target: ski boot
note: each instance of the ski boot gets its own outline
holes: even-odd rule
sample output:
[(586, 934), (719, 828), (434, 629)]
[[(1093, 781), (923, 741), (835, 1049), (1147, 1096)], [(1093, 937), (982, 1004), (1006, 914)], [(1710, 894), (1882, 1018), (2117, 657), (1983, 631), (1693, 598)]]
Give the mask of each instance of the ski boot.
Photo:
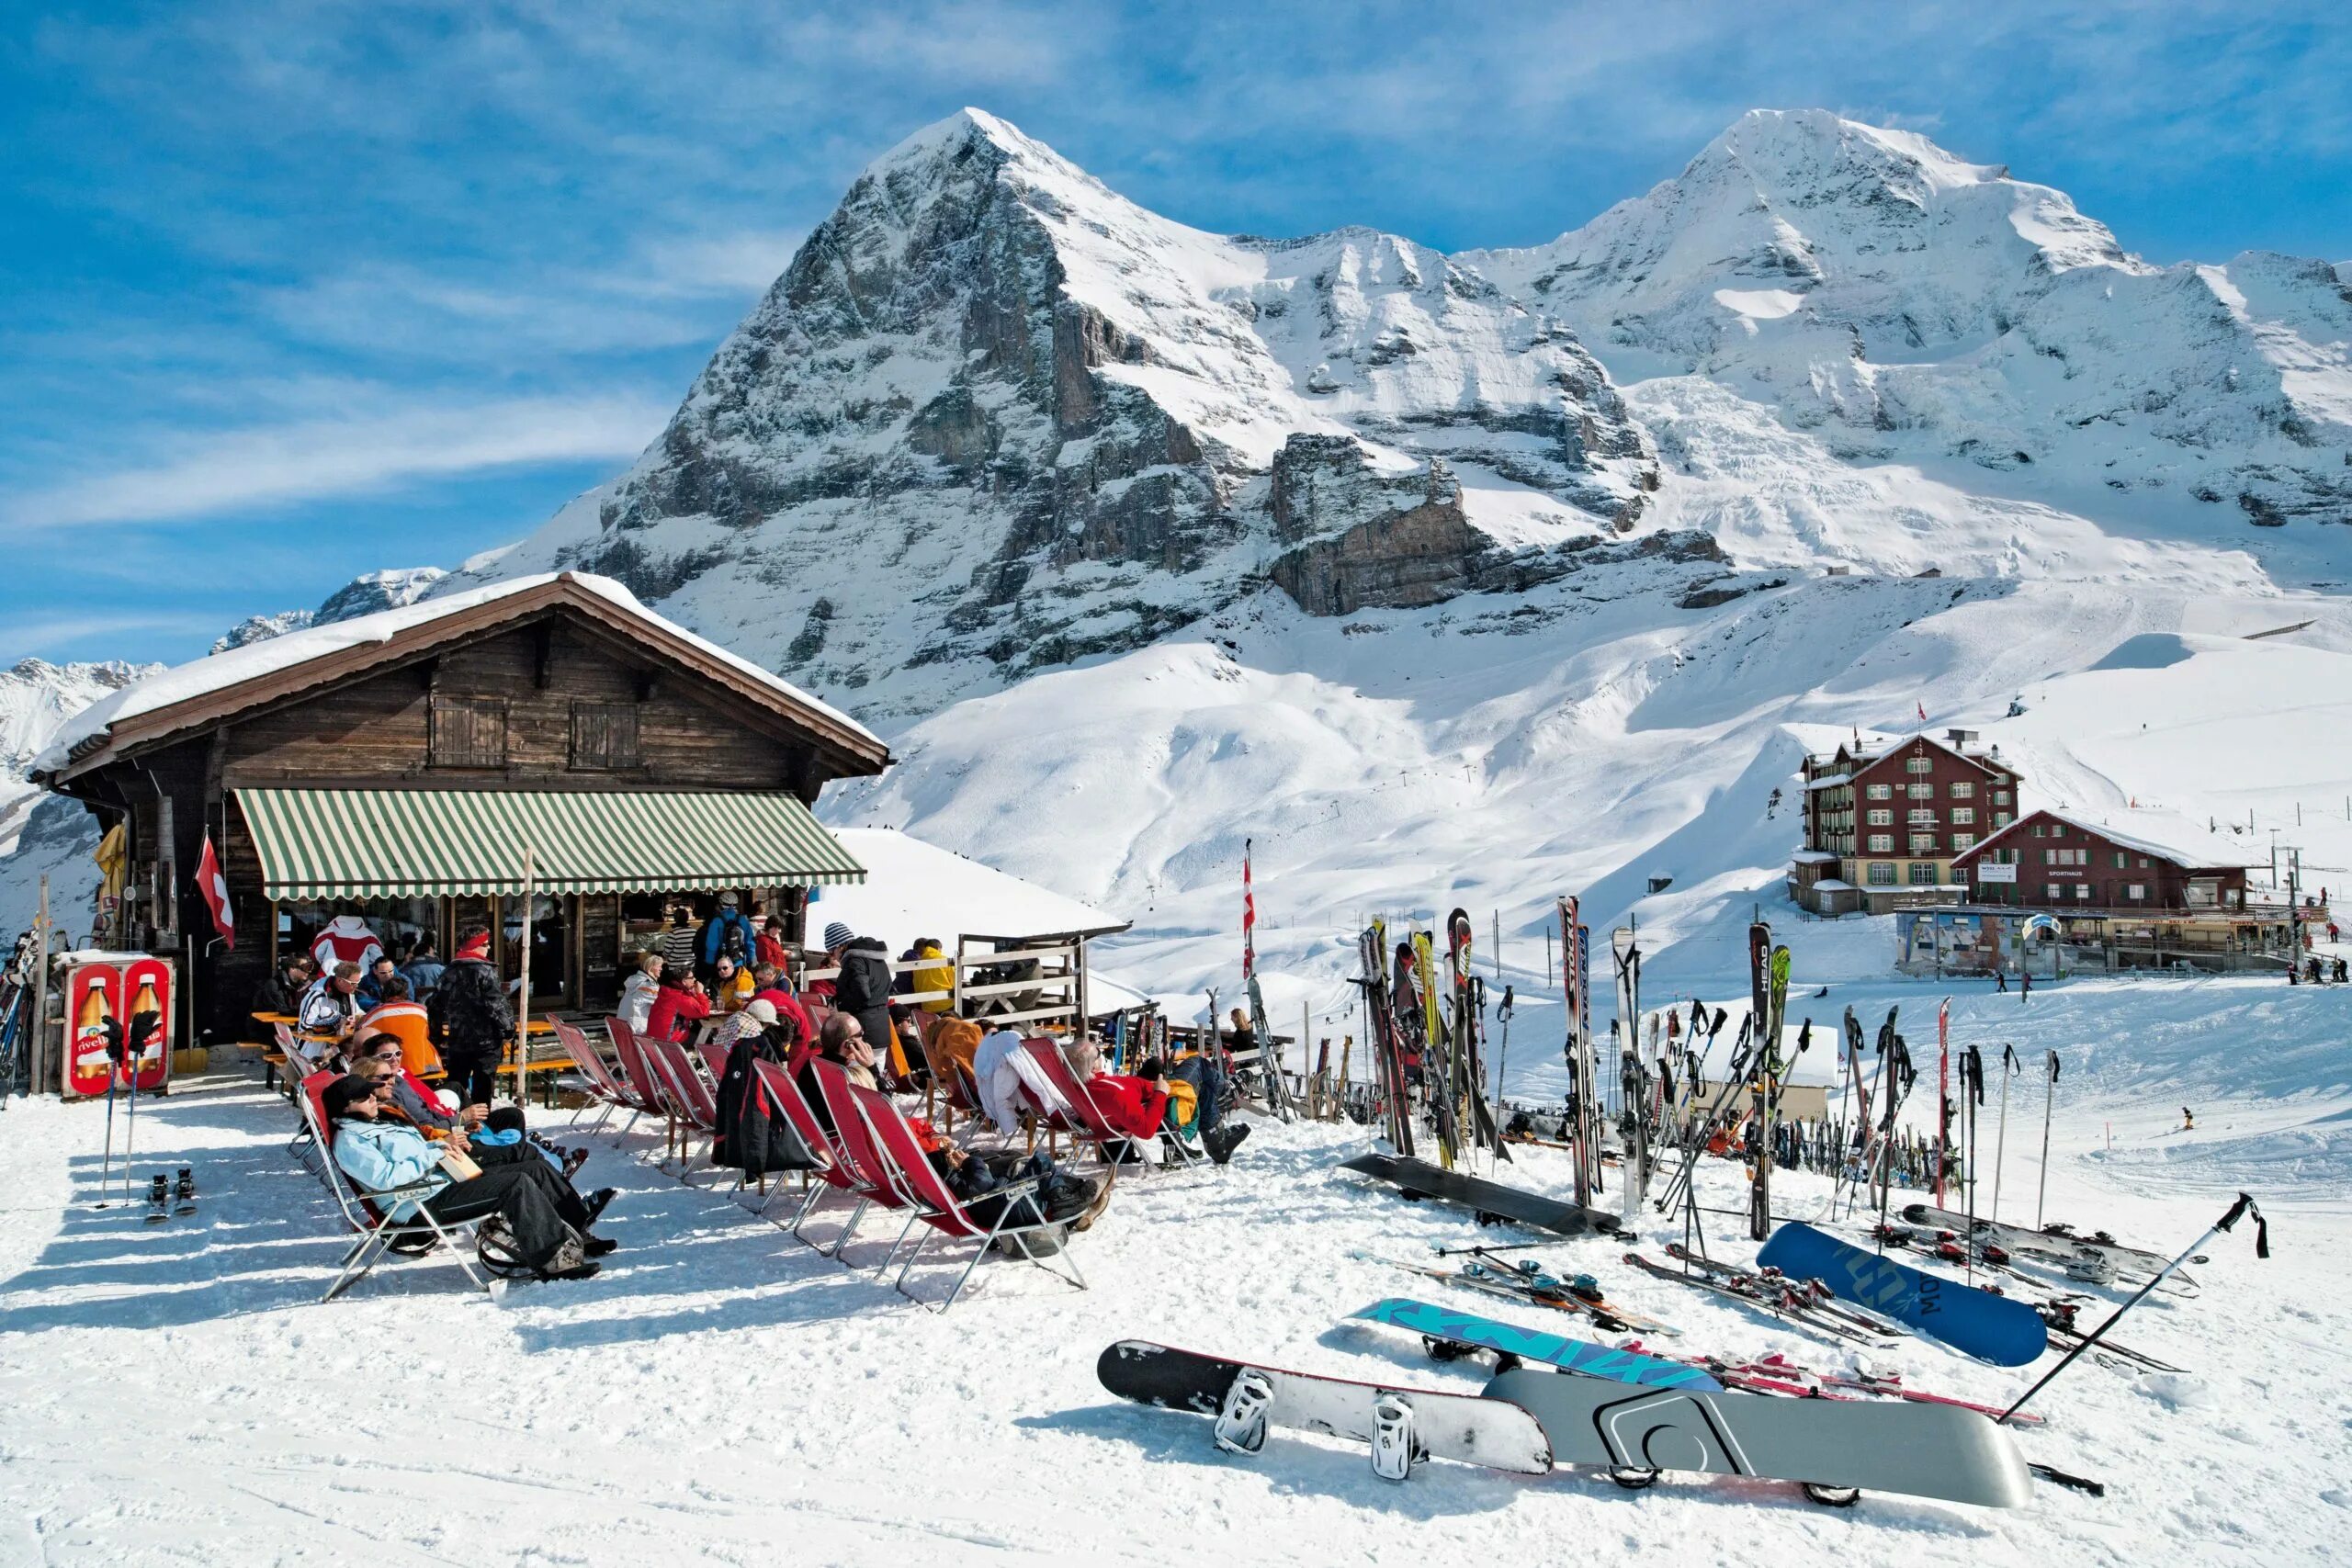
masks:
[(175, 1199), (175, 1213), (184, 1215), (195, 1213), (197, 1207), (195, 1180), (191, 1168), (180, 1168), (177, 1172), (174, 1191)]
[(1268, 1412), (1275, 1393), (1270, 1377), (1254, 1368), (1245, 1368), (1237, 1373), (1226, 1394), (1214, 1427), (1216, 1446), (1227, 1453), (1255, 1454), (1263, 1448), (1268, 1423)]
[(1372, 1464), (1375, 1474), (1385, 1481), (1401, 1482), (1408, 1480), (1415, 1464), (1425, 1457), (1418, 1441), (1411, 1404), (1405, 1394), (1385, 1390), (1374, 1398)]
[(164, 1174), (159, 1172), (153, 1177), (148, 1194), (148, 1210), (144, 1221), (149, 1224), (158, 1224), (166, 1221), (170, 1214), (170, 1199), (167, 1179)]

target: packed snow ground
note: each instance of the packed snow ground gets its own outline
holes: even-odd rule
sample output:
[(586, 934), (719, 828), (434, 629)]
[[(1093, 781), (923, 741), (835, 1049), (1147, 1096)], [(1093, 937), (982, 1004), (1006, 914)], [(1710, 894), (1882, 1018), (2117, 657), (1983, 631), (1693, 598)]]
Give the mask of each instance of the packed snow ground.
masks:
[[(1261, 1125), (1228, 1171), (1126, 1182), (1076, 1252), (1091, 1292), (995, 1263), (944, 1319), (797, 1243), (711, 1190), (689, 1190), (646, 1164), (649, 1134), (597, 1138), (583, 1181), (622, 1186), (608, 1228), (624, 1246), (594, 1282), (514, 1287), (499, 1305), (465, 1292), (453, 1268), (395, 1263), (333, 1306), (315, 1303), (341, 1246), (322, 1191), (286, 1154), (289, 1112), (251, 1085), (142, 1106), (138, 1171), (193, 1163), (206, 1190), (199, 1215), (158, 1226), (92, 1205), (104, 1108), (12, 1103), (0, 1144), (0, 1562), (76, 1564), (1006, 1561), (1521, 1561), (1532, 1542), (1598, 1544), (1633, 1562), (2314, 1562), (2335, 1559), (2352, 1502), (2352, 1315), (2338, 1278), (2352, 1229), (2343, 1126), (2352, 1122), (2352, 1073), (2341, 1053), (2352, 989), (2174, 980), (2072, 984), (2018, 999), (1973, 991), (1955, 999), (1955, 1037), (2063, 1052), (2048, 1211), (2167, 1253), (2188, 1243), (2247, 1181), (2274, 1220), (2275, 1258), (2257, 1263), (2245, 1231), (2212, 1246), (2201, 1296), (2143, 1306), (2117, 1337), (2193, 1371), (2136, 1377), (2080, 1362), (2041, 1399), (2051, 1427), (2018, 1435), (2025, 1457), (2106, 1480), (2104, 1500), (2041, 1485), (2030, 1507), (2008, 1514), (1872, 1494), (1850, 1513), (1807, 1505), (1790, 1485), (1676, 1476), (1638, 1495), (1579, 1470), (1532, 1480), (1435, 1462), (1401, 1488), (1374, 1480), (1362, 1450), (1284, 1433), (1253, 1461), (1219, 1456), (1204, 1420), (1117, 1403), (1094, 1382), (1094, 1357), (1112, 1339), (1136, 1337), (1353, 1376), (1473, 1391), (1476, 1373), (1427, 1362), (1413, 1338), (1347, 1319), (1381, 1296), (1412, 1295), (1558, 1332), (1572, 1320), (1467, 1296), (1348, 1255), (1509, 1239), (1437, 1204), (1410, 1205), (1332, 1168), (1371, 1140), (1358, 1128)], [(1683, 1327), (1675, 1348), (1847, 1363), (1849, 1350), (1625, 1268), (1620, 1245), (1592, 1239), (1537, 1255), (1597, 1275), (1614, 1297)], [(2028, 1381), (1915, 1339), (1877, 1359), (1919, 1386), (1988, 1402)], [(2030, 1219), (2041, 1095), (2029, 1078), (2013, 1104), (2003, 1215)], [(1934, 1032), (1928, 988), (1835, 981), (1823, 1007), (1904, 1002), (1915, 1050)], [(1826, 1184), (1784, 1172), (1775, 1182), (1782, 1213), (1818, 1213)], [(1515, 1179), (1558, 1191), (1565, 1156), (1522, 1149)], [(1734, 1204), (1737, 1173), (1708, 1161), (1703, 1201)], [(1710, 1215), (1717, 1252), (1747, 1257), (1736, 1220)], [(847, 1255), (874, 1262), (890, 1233), (869, 1222)], [(2198, 1132), (2175, 1134), (2183, 1100), (2197, 1105)]]

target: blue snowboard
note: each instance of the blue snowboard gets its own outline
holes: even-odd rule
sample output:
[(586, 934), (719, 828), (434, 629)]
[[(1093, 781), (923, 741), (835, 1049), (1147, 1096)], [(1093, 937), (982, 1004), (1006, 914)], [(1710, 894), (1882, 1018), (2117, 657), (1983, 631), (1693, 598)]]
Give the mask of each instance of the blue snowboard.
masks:
[(1981, 1359), (2003, 1366), (2023, 1366), (2035, 1360), (2048, 1346), (2046, 1325), (2031, 1306), (1956, 1281), (1930, 1275), (1844, 1242), (1801, 1223), (1788, 1223), (1778, 1228), (1758, 1255), (1759, 1268), (1773, 1268), (1793, 1280), (1819, 1279), (1837, 1296), (1901, 1322)]
[(1708, 1372), (1696, 1367), (1513, 1325), (1405, 1298), (1387, 1298), (1356, 1313), (1355, 1317), (1394, 1325), (1453, 1343), (1488, 1349), (1557, 1367), (1564, 1371), (1644, 1387), (1720, 1391), (1723, 1385)]

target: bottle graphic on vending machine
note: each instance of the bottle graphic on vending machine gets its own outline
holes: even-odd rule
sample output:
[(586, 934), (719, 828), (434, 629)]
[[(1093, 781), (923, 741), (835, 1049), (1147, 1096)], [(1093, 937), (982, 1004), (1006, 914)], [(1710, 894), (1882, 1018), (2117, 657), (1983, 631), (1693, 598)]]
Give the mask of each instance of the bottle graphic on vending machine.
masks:
[[(129, 1017), (134, 1020), (143, 1013), (155, 1015), (160, 1024), (162, 1010), (152, 978), (142, 976), (133, 1000), (128, 1010)], [(142, 1068), (150, 1055), (160, 1054), (162, 1047), (159, 1037), (151, 1035), (151, 1042), (141, 1042), (135, 1050), (136, 1070)]]
[(74, 1055), (74, 1069), (80, 1077), (94, 1077), (111, 1073), (112, 1067), (107, 1059), (107, 1024), (111, 1017), (107, 996), (107, 973), (101, 971), (89, 974), (77, 1014)]

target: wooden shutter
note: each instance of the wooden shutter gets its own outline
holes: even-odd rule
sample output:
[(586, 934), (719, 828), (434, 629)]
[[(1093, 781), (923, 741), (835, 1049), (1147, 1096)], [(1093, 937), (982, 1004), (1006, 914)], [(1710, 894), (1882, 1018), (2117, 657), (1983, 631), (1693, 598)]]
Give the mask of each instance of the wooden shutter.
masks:
[(430, 705), (430, 761), (435, 767), (503, 768), (507, 759), (507, 699), (497, 696), (458, 696), (435, 694)]
[(575, 770), (602, 771), (634, 769), (641, 765), (639, 733), (639, 709), (636, 704), (574, 700), (571, 705), (570, 766)]

